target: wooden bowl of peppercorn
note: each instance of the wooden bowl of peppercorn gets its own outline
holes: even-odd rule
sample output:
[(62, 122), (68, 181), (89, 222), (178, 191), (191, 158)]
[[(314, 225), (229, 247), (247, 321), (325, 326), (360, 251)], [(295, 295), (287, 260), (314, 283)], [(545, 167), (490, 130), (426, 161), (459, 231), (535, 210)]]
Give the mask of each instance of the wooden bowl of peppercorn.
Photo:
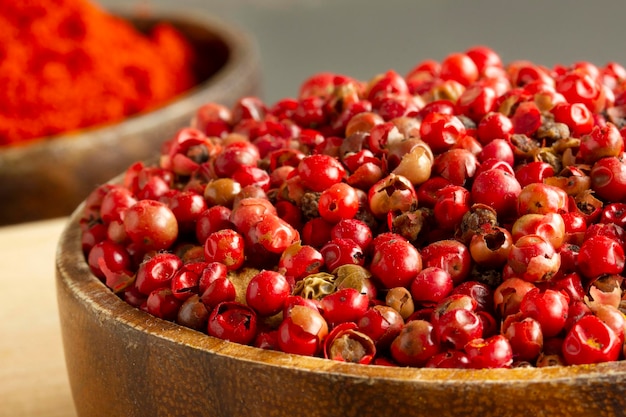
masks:
[[(97, 188), (73, 214), (59, 242), (56, 265), (59, 308), (67, 365), (79, 416), (205, 415), (210, 416), (611, 416), (624, 414), (626, 371), (624, 356), (623, 271), (623, 226), (594, 223), (619, 240), (597, 234), (580, 238), (578, 226), (558, 235), (572, 240), (548, 243), (549, 233), (523, 228), (516, 240), (507, 238), (527, 222), (531, 203), (539, 210), (555, 204), (549, 215), (566, 212), (566, 197), (534, 199), (549, 187), (540, 180), (525, 185), (498, 167), (470, 175), (472, 206), (440, 205), (449, 198), (427, 202), (433, 189), (462, 191), (462, 185), (441, 186), (439, 173), (432, 175), (430, 161), (460, 149), (440, 145), (449, 133), (430, 135), (443, 114), (429, 113), (421, 119), (419, 139), (414, 131), (416, 119), (402, 116), (386, 126), (379, 111), (354, 114), (348, 106), (349, 121), (320, 142), (290, 128), (283, 142), (279, 134), (260, 135), (248, 117), (232, 122), (231, 134), (207, 136), (190, 127), (167, 142), (157, 163), (131, 167), (112, 182)], [(330, 128), (346, 114), (326, 105), (349, 94), (350, 100), (379, 99), (390, 85), (403, 86), (401, 75), (391, 71), (373, 78), (362, 93), (360, 81), (324, 73), (306, 80), (299, 91), (297, 107), (304, 110), (315, 98), (326, 118), (295, 112), (281, 126)], [(586, 163), (598, 149), (624, 151), (620, 132), (606, 123), (614, 146), (594, 146), (600, 141), (589, 136), (580, 140), (578, 156)], [(363, 159), (352, 159), (362, 148), (380, 155), (380, 176), (358, 175)], [(418, 197), (408, 176), (428, 167), (429, 188)], [(233, 113), (264, 114), (262, 103), (252, 98), (235, 104)], [(257, 119), (268, 122), (295, 104), (289, 99)], [(170, 184), (161, 192), (136, 180), (143, 174)], [(571, 166), (572, 149), (556, 144), (553, 154)], [(531, 156), (521, 151), (508, 168), (525, 166)], [(524, 145), (546, 145), (543, 133), (523, 139)], [(443, 212), (461, 212), (463, 217), (450, 220)], [(517, 323), (537, 321), (536, 331)], [(558, 257), (550, 254), (556, 246), (565, 248)], [(394, 143), (404, 150), (376, 148)], [(206, 123), (225, 121), (214, 113)], [(460, 111), (454, 120), (465, 131)], [(395, 156), (402, 173), (392, 169)], [(626, 188), (619, 182), (610, 191)], [(485, 189), (493, 199), (483, 199)]]
[[(163, 139), (188, 124), (195, 110), (205, 102), (215, 102), (230, 106), (241, 96), (259, 94), (260, 65), (257, 46), (249, 34), (210, 15), (162, 11), (154, 14), (137, 15), (130, 13), (115, 13), (127, 20), (142, 33), (147, 33), (158, 24), (165, 23), (176, 29), (190, 44), (195, 54), (192, 70), (196, 80), (194, 86), (153, 108), (135, 113), (119, 122), (103, 124), (94, 127), (83, 128), (0, 147), (0, 225), (10, 224), (69, 215), (94, 187), (109, 179), (133, 162), (152, 157)], [(142, 74), (133, 74), (140, 81)]]
[(174, 323), (160, 319), (132, 306), (115, 294), (91, 273), (81, 247), (81, 205), (72, 216), (61, 237), (56, 256), (56, 284), (66, 362), (77, 413), (79, 417), (146, 416), (256, 416), (260, 417), (413, 416), (513, 417), (518, 416), (621, 416), (626, 407), (623, 385), (626, 381), (626, 363), (622, 361), (590, 365), (503, 369), (433, 369), (355, 364), (260, 349), (214, 338)]

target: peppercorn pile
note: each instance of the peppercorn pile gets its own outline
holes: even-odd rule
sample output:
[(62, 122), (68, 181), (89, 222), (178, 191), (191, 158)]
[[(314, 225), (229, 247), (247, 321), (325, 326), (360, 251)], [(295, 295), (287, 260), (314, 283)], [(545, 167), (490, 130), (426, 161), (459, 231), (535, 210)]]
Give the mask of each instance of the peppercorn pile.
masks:
[(626, 239), (626, 164), (624, 156), (626, 70), (616, 62), (599, 67), (587, 62), (549, 68), (523, 60), (504, 65), (498, 54), (486, 47), (475, 47), (439, 61), (424, 60), (403, 77), (392, 70), (366, 81), (329, 73), (316, 74), (302, 84), (296, 98), (285, 98), (270, 106), (253, 97), (243, 97), (230, 109), (211, 102), (200, 108), (190, 126), (167, 140), (158, 164), (134, 163), (119, 183), (100, 186), (87, 198), (81, 220), (83, 250), (92, 272), (125, 301), (149, 313), (215, 337), (261, 348), (363, 364), (458, 368), (497, 368), (587, 364), (624, 359), (624, 271)]
[(116, 122), (138, 112), (161, 105), (194, 85), (196, 81), (193, 71), (194, 54), (188, 42), (169, 24), (158, 24), (148, 36), (140, 33), (126, 21), (107, 13), (86, 0), (39, 0), (35, 1), (0, 1), (0, 145), (9, 145), (67, 132), (81, 128)]

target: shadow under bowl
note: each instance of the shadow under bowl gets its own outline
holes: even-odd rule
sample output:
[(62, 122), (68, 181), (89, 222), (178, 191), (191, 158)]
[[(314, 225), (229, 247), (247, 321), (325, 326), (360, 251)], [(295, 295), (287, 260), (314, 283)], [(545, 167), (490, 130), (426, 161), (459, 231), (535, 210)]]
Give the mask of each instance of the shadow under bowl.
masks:
[(626, 408), (626, 361), (583, 366), (476, 370), (424, 369), (353, 364), (258, 349), (221, 340), (155, 317), (131, 306), (114, 294), (90, 272), (81, 250), (79, 221), (81, 206), (70, 219), (60, 239), (56, 257), (56, 285), (67, 368), (78, 417), (143, 417), (166, 416), (260, 417), (417, 416), (511, 417), (524, 416), (565, 416), (594, 417), (623, 415)]
[(184, 14), (173, 12), (140, 17), (124, 14), (139, 30), (147, 31), (158, 22), (168, 22), (178, 29), (192, 44), (201, 58), (195, 70), (201, 83), (162, 107), (130, 117), (122, 122), (104, 127), (86, 129), (48, 138), (42, 138), (20, 145), (0, 148), (0, 225), (11, 224), (70, 215), (75, 208), (96, 186), (105, 182), (137, 160), (146, 160), (156, 155), (163, 141), (179, 129), (188, 125), (195, 111), (204, 103), (215, 102), (230, 106), (243, 95), (258, 95), (260, 80), (260, 59), (256, 43), (247, 33), (210, 15), (196, 14)]

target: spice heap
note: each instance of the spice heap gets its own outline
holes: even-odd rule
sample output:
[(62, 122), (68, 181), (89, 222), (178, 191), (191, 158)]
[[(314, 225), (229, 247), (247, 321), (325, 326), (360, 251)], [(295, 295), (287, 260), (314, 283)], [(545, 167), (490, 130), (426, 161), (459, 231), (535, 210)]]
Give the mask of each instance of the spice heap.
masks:
[(421, 367), (492, 368), (586, 364), (624, 359), (625, 328), (626, 160), (624, 153), (626, 70), (614, 62), (601, 67), (585, 62), (548, 68), (523, 60), (504, 65), (494, 50), (477, 46), (440, 61), (422, 61), (404, 77), (392, 70), (364, 82), (347, 76), (323, 73), (304, 81), (296, 98), (285, 98), (270, 106), (253, 97), (243, 97), (231, 108), (209, 103), (198, 110), (192, 125), (168, 140), (158, 165), (133, 164), (121, 183), (101, 185), (87, 199), (81, 221), (83, 249), (92, 272), (128, 303), (154, 315), (223, 339), (262, 348), (356, 363)]
[(149, 35), (140, 33), (126, 21), (111, 15), (86, 0), (39, 0), (35, 1), (0, 1), (0, 145), (8, 145), (88, 127), (119, 121), (135, 113), (161, 105), (194, 85), (196, 81), (193, 71), (194, 53), (187, 41), (169, 24), (158, 24)]

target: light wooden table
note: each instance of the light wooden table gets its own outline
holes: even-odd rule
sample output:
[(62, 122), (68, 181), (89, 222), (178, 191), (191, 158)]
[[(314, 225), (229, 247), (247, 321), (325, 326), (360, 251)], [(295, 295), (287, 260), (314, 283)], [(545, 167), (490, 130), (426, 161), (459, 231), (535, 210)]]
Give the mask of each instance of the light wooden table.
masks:
[(18, 225), (0, 227), (0, 417), (75, 417), (76, 413), (73, 404), (64, 359), (57, 305), (54, 274), (54, 260), (57, 242), (67, 220), (63, 218)]

